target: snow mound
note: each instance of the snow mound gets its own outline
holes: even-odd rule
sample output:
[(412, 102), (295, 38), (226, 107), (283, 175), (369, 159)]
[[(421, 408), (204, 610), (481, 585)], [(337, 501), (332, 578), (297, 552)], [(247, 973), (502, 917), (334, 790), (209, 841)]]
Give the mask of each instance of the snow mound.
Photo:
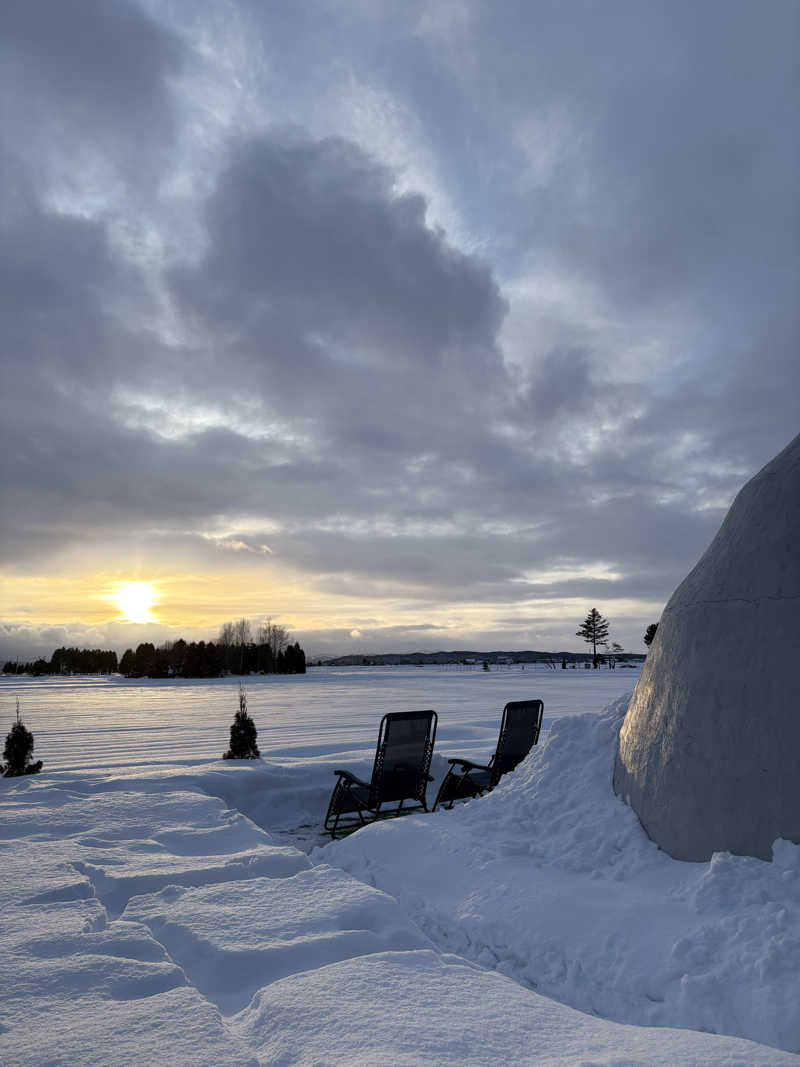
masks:
[[(631, 695), (627, 694), (614, 701), (603, 713), (559, 719), (524, 763), (479, 804), (469, 804), (452, 813), (467, 826), (483, 827), (486, 831), (485, 847), (499, 854), (527, 855), (539, 865), (623, 880), (663, 860), (658, 848), (643, 835), (637, 819), (609, 789), (616, 737)], [(520, 825), (528, 826), (524, 836), (520, 834)], [(449, 824), (441, 824), (449, 832)]]
[(631, 1027), (595, 1019), (531, 993), (500, 975), (488, 973), (459, 959), (424, 951), (379, 954), (335, 964), (278, 981), (260, 992), (236, 1020), (235, 1031), (257, 1051), (261, 1062), (290, 1067), (294, 1065), (346, 1063), (352, 1067), (370, 1067), (390, 1063), (395, 1067), (416, 1067), (426, 1064), (484, 1067), (488, 1063), (574, 1067), (578, 1064), (647, 1065), (673, 1067), (677, 1064), (711, 1065), (789, 1064), (794, 1058), (743, 1041), (670, 1030)]
[[(610, 765), (624, 701), (599, 717), (553, 720), (552, 736), (493, 795), (457, 810), (382, 823), (309, 856), (284, 844), (299, 827), (309, 844), (320, 827), (332, 780), (326, 739), (311, 761), (159, 765), (99, 773), (59, 771), (0, 783), (0, 948), (4, 959), (0, 1004), (0, 1062), (15, 1067), (55, 1064), (248, 1064), (508, 1063), (791, 1064), (795, 1056), (733, 1037), (650, 1027), (676, 1024), (754, 1035), (791, 1049), (797, 1047), (798, 848), (777, 841), (773, 865), (721, 855), (706, 865), (677, 864), (647, 841), (631, 811), (610, 793)], [(439, 772), (450, 752), (483, 758), (497, 731), (485, 718), (444, 730)], [(335, 746), (351, 744), (352, 726), (336, 723)], [(585, 1015), (537, 994), (536, 988), (594, 1012)], [(374, 728), (357, 754), (368, 774)]]
[(191, 987), (185, 986), (156, 994), (120, 1000), (109, 999), (104, 993), (40, 996), (33, 1001), (27, 1016), (23, 1035), (12, 1026), (0, 1046), (0, 1062), (6, 1067), (99, 1067), (165, 1064), (198, 1067), (259, 1067), (259, 1060), (246, 1045), (228, 1030), (218, 1010)]
[(409, 921), (392, 897), (367, 886), (341, 871), (321, 866), (284, 879), (259, 878), (199, 889), (167, 888), (156, 894), (132, 898), (124, 914), (126, 919), (143, 922), (183, 969), (193, 985), (228, 1014), (244, 1007), (258, 989), (286, 976), (348, 958), (393, 949), (431, 948), (429, 940)]
[(632, 810), (613, 794), (611, 782), (617, 737), (629, 698), (623, 696), (600, 714), (562, 718), (522, 765), (491, 794), (450, 811), (376, 824), (312, 853), (312, 859), (336, 864), (397, 898), (435, 943), (581, 1010), (626, 1023), (688, 1028), (741, 1036), (791, 1050), (800, 1050), (800, 879), (800, 846), (776, 842), (774, 864), (721, 853), (702, 864), (675, 861), (648, 839)]

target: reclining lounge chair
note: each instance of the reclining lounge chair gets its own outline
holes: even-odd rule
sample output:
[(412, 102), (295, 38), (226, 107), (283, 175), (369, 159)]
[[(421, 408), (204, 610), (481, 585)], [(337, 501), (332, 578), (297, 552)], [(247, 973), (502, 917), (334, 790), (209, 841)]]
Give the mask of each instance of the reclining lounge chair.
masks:
[(480, 765), (468, 759), (449, 758), (450, 767), (440, 786), (433, 809), (440, 805), (451, 808), (456, 800), (473, 798), (493, 789), (503, 775), (515, 769), (538, 741), (543, 715), (543, 701), (537, 700), (507, 702), (504, 708), (496, 751), (487, 765)]
[[(334, 770), (338, 778), (331, 797), (324, 825), (333, 838), (380, 818), (395, 816), (415, 810), (427, 811), (426, 792), (428, 782), (433, 780), (429, 773), (437, 726), (437, 714), (434, 710), (388, 713), (381, 721), (371, 780), (367, 783), (346, 770)], [(404, 808), (406, 800), (412, 803)]]

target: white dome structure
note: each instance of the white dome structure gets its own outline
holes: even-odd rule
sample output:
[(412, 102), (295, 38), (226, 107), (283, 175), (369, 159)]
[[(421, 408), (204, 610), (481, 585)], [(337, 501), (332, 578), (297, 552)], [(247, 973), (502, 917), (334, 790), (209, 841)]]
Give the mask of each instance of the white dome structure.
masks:
[(771, 860), (773, 840), (781, 837), (800, 844), (800, 435), (743, 487), (708, 550), (668, 601), (621, 728), (614, 774), (614, 790), (632, 805), (650, 838), (676, 859), (701, 862), (719, 850)]

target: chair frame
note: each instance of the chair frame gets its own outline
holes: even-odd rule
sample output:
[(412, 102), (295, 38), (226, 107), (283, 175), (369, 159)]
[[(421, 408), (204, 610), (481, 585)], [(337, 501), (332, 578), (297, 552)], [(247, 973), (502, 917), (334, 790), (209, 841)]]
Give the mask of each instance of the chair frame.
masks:
[[(535, 724), (532, 743), (528, 752), (538, 743), (543, 716), (543, 701), (539, 699), (509, 702), (504, 706), (496, 749), (488, 764), (482, 765), (466, 758), (448, 758), (450, 766), (439, 788), (432, 810), (436, 811), (440, 805), (447, 810), (451, 810), (457, 800), (471, 799), (493, 790), (505, 773), (510, 773), (516, 766), (503, 770), (500, 763), (509, 710), (514, 710), (523, 705), (538, 705), (538, 716)], [(489, 773), (489, 785), (483, 785), (470, 776), (475, 770)], [(449, 801), (441, 799), (447, 796), (449, 789), (455, 793)]]
[[(396, 817), (418, 811), (428, 812), (426, 793), (428, 783), (434, 780), (429, 772), (436, 736), (438, 717), (433, 709), (421, 711), (387, 713), (381, 720), (371, 778), (368, 783), (345, 769), (335, 769), (334, 774), (338, 776), (330, 800), (324, 824), (325, 831), (334, 839), (381, 819)], [(387, 737), (391, 721), (415, 718), (430, 715), (427, 734), (423, 747), (422, 759), (414, 791), (407, 796), (400, 797), (396, 807), (386, 808), (384, 804), (393, 802), (399, 798), (383, 799), (381, 788), (386, 755)], [(354, 787), (367, 791), (367, 798), (362, 801), (354, 794)], [(353, 810), (341, 811), (342, 802), (357, 804)], [(406, 800), (412, 801), (411, 805), (404, 807)]]

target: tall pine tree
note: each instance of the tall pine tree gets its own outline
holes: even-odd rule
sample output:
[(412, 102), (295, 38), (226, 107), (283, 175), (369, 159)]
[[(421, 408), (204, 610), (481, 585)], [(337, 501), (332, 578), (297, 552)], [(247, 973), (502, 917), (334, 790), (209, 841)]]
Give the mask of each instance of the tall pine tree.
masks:
[(593, 653), (593, 666), (596, 670), (598, 665), (597, 644), (602, 645), (607, 641), (609, 630), (609, 623), (596, 609), (592, 608), (576, 633), (576, 636), (582, 637), (586, 642), (592, 645)]

